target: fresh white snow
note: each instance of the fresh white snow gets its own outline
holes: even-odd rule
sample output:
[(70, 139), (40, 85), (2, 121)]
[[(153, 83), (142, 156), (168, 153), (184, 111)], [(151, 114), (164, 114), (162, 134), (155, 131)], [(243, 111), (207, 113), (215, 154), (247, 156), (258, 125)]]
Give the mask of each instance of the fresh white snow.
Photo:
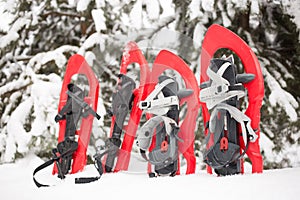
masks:
[(5, 1), (7, 2), (1, 1), (0, 2), (0, 18), (1, 16), (0, 31), (2, 31), (7, 32), (10, 28), (10, 24), (13, 20), (12, 7), (14, 6), (7, 6), (9, 5), (13, 5), (17, 2), (14, 0)]
[(140, 0), (138, 0), (135, 4), (130, 12), (129, 16), (130, 18), (132, 27), (137, 29), (138, 30), (142, 28), (142, 1)]
[[(276, 200), (288, 199), (289, 200), (298, 200), (300, 195), (300, 183), (299, 179), (300, 175), (300, 168), (293, 168), (277, 170), (267, 170), (262, 174), (250, 174), (238, 175), (223, 177), (217, 177), (213, 175), (209, 175), (204, 171), (198, 170), (196, 174), (171, 177), (148, 178), (148, 175), (140, 169), (123, 172), (108, 174), (104, 174), (99, 181), (87, 184), (74, 185), (74, 177), (90, 176), (94, 176), (98, 174), (92, 165), (88, 165), (83, 172), (71, 175), (67, 175), (66, 179), (62, 181), (51, 174), (52, 167), (47, 168), (36, 175), (36, 178), (43, 183), (50, 183), (56, 185), (48, 188), (37, 188), (34, 184), (32, 178), (33, 170), (44, 161), (33, 155), (28, 155), (27, 157), (17, 161), (15, 164), (6, 164), (0, 165), (1, 188), (1, 199), (45, 200), (62, 199), (82, 200), (83, 199), (144, 199), (207, 199), (211, 200), (216, 199), (245, 200), (249, 199)], [(133, 158), (133, 162), (137, 160)], [(142, 167), (137, 165), (138, 168)]]
[(106, 25), (105, 23), (106, 19), (105, 19), (103, 10), (99, 8), (100, 9), (96, 9), (92, 10), (92, 16), (95, 23), (95, 27), (98, 33), (99, 32), (102, 30), (106, 30)]
[(207, 1), (202, 1), (202, 8), (206, 11), (212, 12), (214, 9), (214, 2), (215, 4), (214, 0), (205, 0)]
[(196, 18), (196, 17), (203, 16), (203, 14), (200, 9), (200, 5), (201, 1), (199, 0), (192, 0), (189, 6), (188, 5), (188, 9), (191, 21), (192, 20)]
[(172, 0), (159, 0), (160, 5), (163, 11), (162, 12), (160, 15), (160, 19), (163, 19), (167, 17), (174, 16), (175, 12), (175, 6), (172, 2)]
[(79, 0), (77, 4), (76, 10), (79, 12), (84, 11), (86, 10), (91, 1), (92, 0)]
[(158, 0), (145, 0), (144, 2), (146, 6), (146, 10), (150, 19), (153, 20), (155, 20), (159, 18), (160, 7), (158, 6), (160, 6)]
[(200, 48), (201, 47), (201, 43), (203, 40), (204, 36), (204, 32), (207, 31), (207, 30), (203, 24), (199, 22), (199, 23), (196, 24), (193, 35), (194, 44), (196, 48)]

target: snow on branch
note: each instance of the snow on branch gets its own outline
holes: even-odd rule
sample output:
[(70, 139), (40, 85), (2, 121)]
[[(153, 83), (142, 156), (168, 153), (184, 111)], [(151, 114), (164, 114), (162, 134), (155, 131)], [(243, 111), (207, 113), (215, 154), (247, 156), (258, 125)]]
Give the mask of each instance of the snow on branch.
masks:
[(18, 40), (20, 36), (18, 33), (19, 30), (25, 26), (27, 26), (30, 22), (30, 20), (26, 17), (22, 17), (24, 18), (20, 18), (15, 21), (8, 32), (7, 33), (7, 34), (1, 37), (0, 38), (0, 49), (2, 49), (8, 46), (10, 43)]
[(131, 10), (130, 14), (129, 15), (131, 23), (132, 26), (137, 29), (141, 29), (143, 24), (142, 21), (142, 1), (140, 0), (136, 2)]
[(100, 50), (103, 52), (105, 49), (105, 40), (106, 38), (101, 33), (97, 32), (95, 32), (86, 39), (78, 51), (79, 54), (84, 55), (85, 51), (90, 48), (93, 47), (98, 44), (100, 45)]
[[(31, 95), (23, 95), (26, 93), (14, 92), (9, 98), (8, 103), (2, 117), (3, 122), (7, 124), (0, 134), (0, 149), (2, 156), (0, 162), (12, 162), (15, 158), (16, 153), (27, 154), (31, 148), (41, 147), (41, 136), (47, 138), (46, 143), (50, 144), (53, 137), (50, 136), (56, 133), (58, 128), (53, 119), (55, 117), (57, 110), (57, 105), (61, 84), (61, 79), (57, 74), (42, 75), (38, 75), (31, 73), (31, 80), (29, 89), (27, 91)], [(9, 83), (17, 86), (25, 80)], [(18, 98), (22, 98), (22, 103), (18, 103)], [(29, 127), (26, 125), (30, 124)]]
[(41, 15), (41, 17), (46, 18), (51, 15), (52, 16), (64, 16), (71, 17), (76, 18), (74, 17), (80, 18), (81, 16), (82, 15), (66, 12), (62, 12), (54, 11), (50, 11), (52, 12), (48, 12)]
[(105, 19), (103, 10), (99, 8), (100, 9), (95, 9), (91, 12), (95, 25), (95, 27), (98, 33), (99, 32), (102, 30), (106, 30), (107, 28), (105, 23), (106, 19)]
[(203, 12), (202, 14), (200, 6), (201, 1), (199, 0), (192, 0), (188, 7), (189, 15), (191, 20), (193, 20), (198, 17), (203, 16)]
[(16, 151), (17, 152), (24, 153), (28, 151), (28, 144), (31, 138), (31, 135), (27, 134), (26, 130), (24, 128), (24, 124), (27, 117), (30, 113), (33, 103), (31, 98), (28, 98), (28, 99), (20, 104), (11, 115), (10, 119), (7, 124), (7, 129), (6, 148), (4, 154), (2, 158), (2, 162), (11, 162), (14, 160)]
[(52, 51), (45, 52), (39, 53), (32, 57), (28, 63), (28, 66), (30, 66), (34, 67), (35, 70), (39, 70), (42, 66), (51, 61), (54, 61), (58, 68), (63, 68), (67, 62), (67, 59), (65, 55), (64, 54), (65, 52), (69, 53), (72, 52), (76, 52), (78, 51), (78, 47), (69, 45), (64, 45)]
[(11, 42), (15, 41), (19, 38), (19, 34), (17, 32), (13, 31), (9, 31), (7, 35), (1, 37), (0, 42), (0, 48), (2, 49), (9, 45)]
[(146, 8), (148, 15), (148, 16), (151, 20), (155, 20), (159, 18), (160, 11), (159, 2), (156, 0), (147, 0), (143, 2), (146, 4)]
[(271, 106), (276, 106), (276, 104), (277, 104), (284, 109), (286, 113), (289, 117), (291, 121), (295, 122), (298, 118), (296, 110), (297, 109), (299, 105), (296, 99), (289, 93), (283, 89), (282, 88), (278, 82), (268, 71), (264, 66), (266, 61), (265, 59), (262, 65), (262, 71), (264, 75), (265, 79), (265, 84), (266, 82), (271, 92), (270, 96), (269, 94), (269, 99)]
[(18, 80), (8, 83), (0, 88), (0, 96), (2, 100), (4, 97), (17, 91), (23, 89), (32, 84), (31, 80), (28, 78), (22, 79), (24, 78), (19, 78)]
[[(142, 31), (138, 31), (142, 34), (139, 35), (147, 35), (148, 38), (151, 38), (158, 32), (162, 29), (166, 27), (174, 21), (177, 19), (173, 16), (168, 16), (170, 17), (166, 17), (160, 20), (160, 23), (155, 26), (153, 26), (153, 27), (150, 31), (148, 30)], [(135, 39), (138, 41), (138, 38)]]
[(85, 11), (88, 7), (91, 1), (92, 0), (79, 0), (76, 7), (76, 10), (79, 12)]

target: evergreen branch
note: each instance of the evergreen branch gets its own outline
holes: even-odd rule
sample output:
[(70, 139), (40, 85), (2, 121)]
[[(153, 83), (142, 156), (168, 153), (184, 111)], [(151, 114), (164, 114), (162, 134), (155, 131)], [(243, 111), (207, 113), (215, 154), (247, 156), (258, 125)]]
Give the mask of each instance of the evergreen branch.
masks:
[(3, 85), (0, 89), (0, 99), (2, 99), (2, 100), (6, 97), (8, 97), (12, 95), (14, 93), (18, 91), (26, 89), (29, 86), (33, 84), (32, 81), (28, 81), (19, 79), (20, 80), (18, 80), (14, 82), (9, 83), (4, 86)]
[(154, 34), (158, 32), (163, 28), (167, 26), (172, 23), (176, 19), (175, 16), (170, 16), (172, 17), (165, 18), (165, 20), (163, 20), (163, 22), (157, 26), (153, 32), (149, 35), (149, 38), (152, 38)]
[(80, 17), (82, 16), (77, 14), (72, 13), (62, 12), (54, 11), (50, 11), (52, 12), (48, 12), (46, 13), (41, 15), (42, 18), (45, 18), (49, 16), (49, 15), (60, 16), (75, 17), (81, 18)]

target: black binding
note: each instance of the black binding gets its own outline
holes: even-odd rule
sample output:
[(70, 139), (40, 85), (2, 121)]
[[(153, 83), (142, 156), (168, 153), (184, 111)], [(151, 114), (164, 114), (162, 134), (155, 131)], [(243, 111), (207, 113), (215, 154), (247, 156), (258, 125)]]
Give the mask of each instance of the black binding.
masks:
[[(229, 175), (241, 173), (241, 160), (247, 151), (250, 137), (247, 131), (247, 144), (243, 152), (240, 152), (240, 146), (238, 126), (238, 122), (233, 119), (228, 111), (224, 110), (220, 110), (219, 113), (220, 117), (216, 119), (214, 126), (214, 143), (209, 147), (211, 148), (205, 150), (203, 157), (204, 157), (204, 162), (213, 168), (215, 172), (219, 175)], [(241, 85), (235, 85), (238, 83), (244, 83), (253, 80), (254, 76), (252, 74), (248, 74), (236, 75), (235, 65), (231, 61), (232, 65), (227, 68), (222, 77), (229, 81), (230, 85), (229, 87), (229, 91), (234, 90), (240, 90), (244, 91), (246, 89)], [(209, 67), (215, 72), (219, 71), (218, 70), (224, 63), (229, 61), (225, 59), (212, 59)], [(238, 108), (239, 106), (239, 101), (237, 97), (233, 97), (223, 102), (225, 103)], [(208, 123), (205, 128), (209, 132), (205, 139), (205, 145), (207, 145), (212, 134), (209, 130), (209, 126), (213, 126)], [(222, 138), (228, 141), (228, 149), (222, 149), (221, 144)], [(209, 87), (211, 82), (208, 81), (201, 84), (199, 87), (203, 89)], [(227, 131), (224, 130), (224, 118), (226, 118), (227, 124)]]
[(90, 113), (98, 119), (101, 117), (84, 101), (84, 92), (78, 87), (74, 84), (70, 83), (68, 86), (68, 92), (67, 90), (68, 97), (67, 101), (65, 105), (61, 110), (55, 117), (55, 122), (62, 120), (66, 120), (66, 125), (65, 136), (64, 141), (58, 143), (57, 148), (52, 149), (53, 158), (47, 161), (35, 169), (33, 173), (33, 180), (37, 187), (46, 187), (50, 185), (40, 184), (35, 178), (35, 174), (41, 170), (49, 166), (55, 162), (58, 170), (58, 176), (60, 179), (64, 179), (66, 174), (68, 174), (71, 167), (71, 165), (73, 154), (77, 149), (78, 145), (77, 141), (75, 140), (75, 136), (77, 128), (77, 124), (82, 117), (87, 117)]
[(115, 117), (115, 121), (113, 127), (112, 136), (105, 142), (105, 146), (108, 150), (105, 165), (105, 172), (111, 172), (113, 168), (115, 160), (122, 142), (121, 143), (121, 138), (123, 126), (127, 115), (130, 112), (134, 98), (133, 92), (136, 86), (134, 80), (127, 76), (123, 74), (118, 74), (119, 80), (117, 87), (116, 93), (113, 93), (112, 100), (112, 109), (111, 114)]

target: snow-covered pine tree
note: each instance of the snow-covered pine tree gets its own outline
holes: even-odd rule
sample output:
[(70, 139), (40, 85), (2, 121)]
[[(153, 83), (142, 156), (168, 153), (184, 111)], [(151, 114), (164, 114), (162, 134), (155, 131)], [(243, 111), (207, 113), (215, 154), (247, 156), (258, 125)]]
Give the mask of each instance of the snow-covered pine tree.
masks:
[(65, 1), (16, 1), (12, 0), (8, 2), (1, 0), (1, 15), (6, 16), (8, 20), (1, 23), (1, 43), (0, 41), (1, 55), (0, 65), (1, 71), (1, 87), (0, 91), (1, 105), (0, 146), (1, 162), (10, 162), (14, 160), (16, 156), (21, 156), (32, 151), (40, 155), (47, 153), (50, 149), (56, 145), (57, 127), (53, 120), (55, 116), (61, 83), (66, 64), (69, 56), (79, 51), (81, 45), (85, 39), (90, 35), (93, 30), (86, 30), (92, 20), (85, 20), (85, 13), (76, 12), (76, 7), (72, 6)]

